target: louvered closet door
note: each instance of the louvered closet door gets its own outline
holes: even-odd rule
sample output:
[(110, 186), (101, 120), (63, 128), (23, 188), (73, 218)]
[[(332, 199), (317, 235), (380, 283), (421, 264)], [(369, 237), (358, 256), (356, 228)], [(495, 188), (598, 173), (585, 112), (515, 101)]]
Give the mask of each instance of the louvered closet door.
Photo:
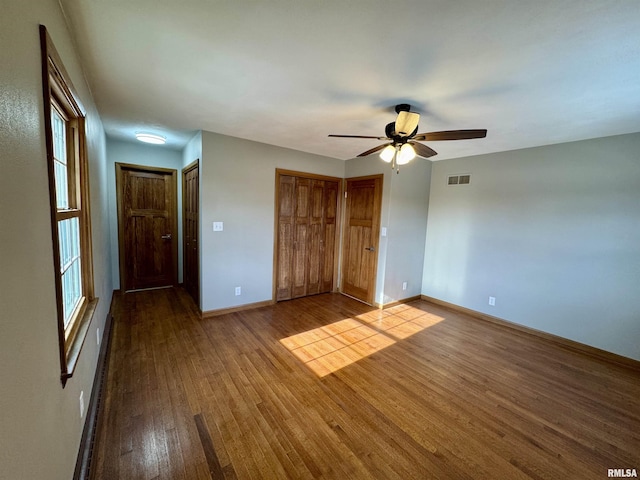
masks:
[(288, 175), (279, 175), (278, 188), (278, 228), (276, 270), (276, 300), (283, 300), (332, 291), (333, 287), (336, 223), (339, 183), (335, 181)]

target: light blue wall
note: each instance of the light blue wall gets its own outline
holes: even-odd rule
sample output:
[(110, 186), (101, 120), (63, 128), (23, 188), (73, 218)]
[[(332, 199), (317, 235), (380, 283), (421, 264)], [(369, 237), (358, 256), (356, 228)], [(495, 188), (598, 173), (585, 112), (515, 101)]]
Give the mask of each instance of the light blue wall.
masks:
[(187, 144), (182, 151), (182, 168), (186, 167), (193, 163), (193, 162), (202, 158), (202, 132), (198, 131)]
[[(640, 148), (640, 133), (436, 162), (433, 167), (422, 294), (622, 355), (640, 360)], [(470, 186), (447, 186), (447, 175), (471, 172), (472, 177)], [(496, 297), (495, 307), (488, 306), (488, 296)]]

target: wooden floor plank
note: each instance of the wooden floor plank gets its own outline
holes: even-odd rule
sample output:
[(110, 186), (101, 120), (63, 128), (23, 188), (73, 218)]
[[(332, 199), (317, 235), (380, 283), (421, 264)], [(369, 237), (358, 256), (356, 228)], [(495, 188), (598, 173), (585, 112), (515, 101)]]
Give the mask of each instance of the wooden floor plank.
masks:
[(317, 295), (202, 320), (188, 295), (178, 288), (118, 295), (114, 318), (112, 346), (91, 471), (93, 479), (348, 479), (502, 479), (607, 478), (608, 468), (640, 468), (640, 372), (628, 366), (608, 362), (522, 331), (483, 321), (419, 300), (380, 311), (338, 294)]

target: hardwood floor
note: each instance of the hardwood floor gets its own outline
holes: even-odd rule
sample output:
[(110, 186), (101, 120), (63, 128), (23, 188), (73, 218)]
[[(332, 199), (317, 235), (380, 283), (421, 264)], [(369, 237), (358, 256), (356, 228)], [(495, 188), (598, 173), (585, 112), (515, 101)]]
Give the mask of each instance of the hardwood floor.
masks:
[(179, 288), (126, 294), (119, 299), (115, 314), (104, 407), (101, 412), (91, 470), (93, 479), (202, 479), (217, 478), (312, 479), (605, 479), (612, 468), (640, 468), (640, 371), (563, 349), (550, 342), (420, 301), (379, 311), (338, 294), (323, 294), (201, 321), (189, 296)]

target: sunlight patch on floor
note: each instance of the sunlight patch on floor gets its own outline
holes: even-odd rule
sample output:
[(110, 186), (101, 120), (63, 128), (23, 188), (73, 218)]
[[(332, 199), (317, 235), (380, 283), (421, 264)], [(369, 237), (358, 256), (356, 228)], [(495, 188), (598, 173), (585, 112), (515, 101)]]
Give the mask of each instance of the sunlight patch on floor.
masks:
[(279, 341), (321, 378), (396, 343), (396, 339), (401, 340), (441, 322), (443, 318), (406, 305), (402, 305), (385, 310), (377, 310), (352, 318), (345, 319), (282, 339)]
[(366, 323), (377, 330), (384, 332), (398, 339), (404, 339), (410, 336), (434, 325), (444, 320), (444, 318), (407, 305), (401, 305), (385, 310), (380, 310), (361, 315), (355, 318)]

